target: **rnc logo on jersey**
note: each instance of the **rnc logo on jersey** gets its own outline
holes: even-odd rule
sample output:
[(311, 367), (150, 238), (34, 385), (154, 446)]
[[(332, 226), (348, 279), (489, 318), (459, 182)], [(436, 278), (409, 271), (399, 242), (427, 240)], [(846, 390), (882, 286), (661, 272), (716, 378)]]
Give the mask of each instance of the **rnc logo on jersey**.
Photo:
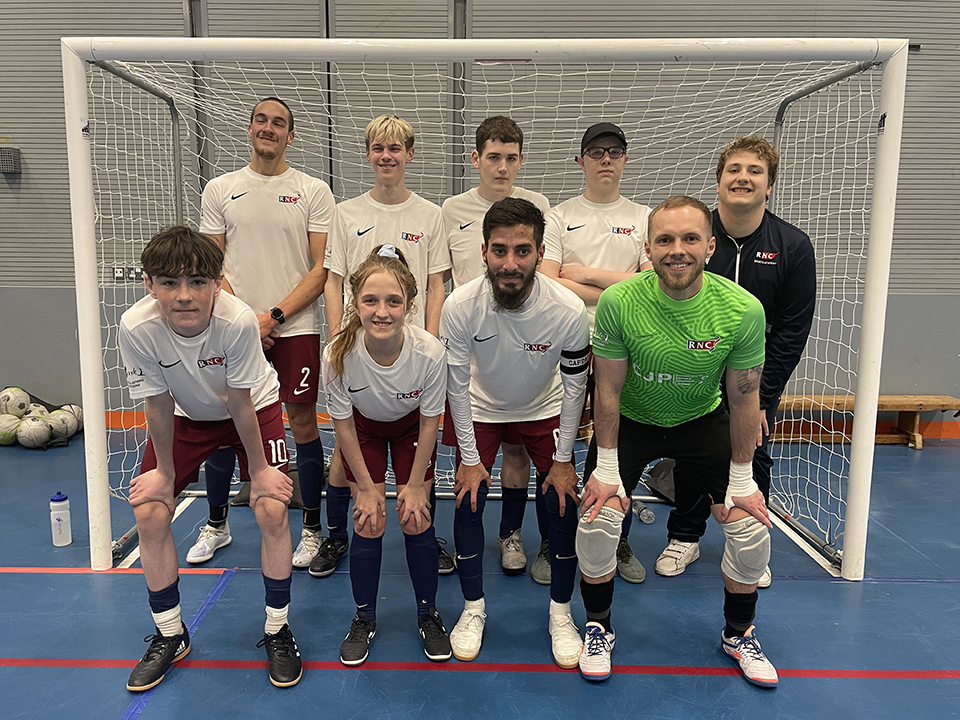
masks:
[(406, 393), (397, 393), (395, 397), (399, 400), (417, 399), (423, 392), (425, 388), (419, 388), (419, 389)]
[(705, 350), (708, 352), (712, 352), (715, 348), (721, 337), (717, 335), (714, 339), (708, 340), (687, 340), (687, 350)]
[(541, 344), (531, 343), (524, 343), (523, 346), (524, 351), (544, 353), (551, 347), (552, 347), (552, 343)]
[(635, 228), (634, 226), (628, 228), (624, 227), (619, 227), (613, 226), (610, 231), (614, 234), (627, 235), (631, 235)]
[(198, 368), (204, 368), (210, 366), (222, 366), (225, 361), (225, 356), (216, 356), (205, 360), (198, 360)]
[(418, 234), (406, 232), (401, 232), (400, 235), (401, 240), (417, 243), (423, 238), (424, 234), (423, 232)]
[(295, 204), (303, 197), (299, 194), (295, 196), (279, 195), (279, 203), (290, 204)]
[(756, 251), (755, 264), (777, 265), (776, 260), (780, 252), (776, 252)]

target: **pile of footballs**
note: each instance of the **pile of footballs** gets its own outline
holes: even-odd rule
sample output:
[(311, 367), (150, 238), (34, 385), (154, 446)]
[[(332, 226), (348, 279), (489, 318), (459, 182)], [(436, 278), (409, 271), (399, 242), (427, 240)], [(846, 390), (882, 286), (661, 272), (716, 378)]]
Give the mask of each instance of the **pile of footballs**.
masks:
[(49, 447), (65, 445), (70, 437), (83, 429), (83, 416), (81, 406), (74, 404), (68, 404), (58, 408), (42, 401), (18, 387), (7, 387), (0, 392), (0, 445), (11, 445), (17, 442), (24, 447), (45, 449)]

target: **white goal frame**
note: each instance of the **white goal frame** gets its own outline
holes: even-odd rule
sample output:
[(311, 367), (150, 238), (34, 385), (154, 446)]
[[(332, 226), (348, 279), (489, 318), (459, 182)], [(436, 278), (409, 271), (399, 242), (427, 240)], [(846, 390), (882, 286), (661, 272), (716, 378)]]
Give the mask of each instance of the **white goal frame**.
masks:
[(908, 41), (904, 39), (815, 39), (787, 38), (563, 40), (539, 39), (517, 40), (378, 40), (207, 38), (65, 38), (61, 41), (83, 402), (85, 410), (85, 445), (91, 565), (95, 571), (112, 568), (112, 546), (97, 264), (94, 197), (86, 74), (87, 63), (118, 61), (279, 61), (382, 62), (401, 59), (420, 62), (474, 62), (479, 61), (608, 63), (625, 61), (671, 63), (741, 61), (841, 61), (883, 64), (879, 113), (858, 369), (856, 410), (853, 423), (841, 574), (847, 580), (863, 580), (888, 280), (890, 265), (905, 90)]

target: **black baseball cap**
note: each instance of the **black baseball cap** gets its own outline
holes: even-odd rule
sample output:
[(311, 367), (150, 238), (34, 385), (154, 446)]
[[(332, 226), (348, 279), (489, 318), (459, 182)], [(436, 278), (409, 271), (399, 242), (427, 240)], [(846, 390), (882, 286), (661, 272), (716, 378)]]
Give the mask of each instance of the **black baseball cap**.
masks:
[(617, 138), (622, 144), (625, 149), (628, 145), (624, 134), (620, 127), (615, 124), (606, 122), (602, 122), (589, 126), (582, 137), (580, 154), (582, 155), (587, 145), (596, 138), (605, 135), (611, 135)]

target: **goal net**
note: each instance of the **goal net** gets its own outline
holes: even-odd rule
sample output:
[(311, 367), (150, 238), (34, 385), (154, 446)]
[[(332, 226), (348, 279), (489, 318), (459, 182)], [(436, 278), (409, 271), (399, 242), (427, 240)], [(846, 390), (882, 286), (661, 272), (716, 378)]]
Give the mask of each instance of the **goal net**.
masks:
[[(296, 139), (286, 154), (289, 164), (328, 182), (339, 202), (370, 189), (374, 174), (364, 158), (363, 127), (375, 116), (391, 112), (409, 121), (416, 131), (415, 158), (406, 171), (407, 187), (437, 204), (478, 184), (469, 161), (476, 125), (492, 114), (511, 116), (524, 131), (524, 163), (516, 184), (545, 194), (553, 205), (583, 191), (583, 173), (574, 161), (584, 129), (597, 121), (615, 122), (623, 128), (630, 147), (620, 193), (652, 208), (668, 195), (688, 194), (715, 206), (715, 163), (722, 146), (741, 135), (757, 133), (777, 143), (783, 159), (772, 201), (777, 214), (807, 232), (815, 244), (819, 284), (817, 311), (806, 353), (786, 392), (794, 395), (855, 394), (864, 338), (861, 326), (874, 193), (883, 68), (880, 41), (827, 41), (747, 41), (738, 53), (723, 41), (713, 41), (723, 52), (706, 52), (694, 41), (685, 41), (695, 52), (677, 52), (668, 40), (613, 44), (598, 58), (594, 49), (565, 44), (562, 56), (548, 41), (502, 43), (467, 40), (469, 51), (451, 41), (402, 41), (376, 53), (356, 53), (343, 41), (292, 42), (285, 55), (284, 42), (201, 46), (204, 41), (173, 41), (169, 49), (107, 43), (99, 54), (89, 39), (71, 46), (82, 58), (88, 123), (83, 133), (91, 163), (89, 183), (94, 206), (89, 239), (95, 254), (98, 313), (95, 329), (103, 388), (109, 492), (123, 496), (137, 468), (145, 439), (142, 405), (129, 399), (115, 336), (120, 315), (144, 294), (137, 263), (143, 246), (160, 227), (179, 221), (197, 227), (201, 192), (207, 180), (248, 164), (251, 150), (245, 132), (253, 105), (268, 95), (284, 99), (294, 112)], [(773, 496), (777, 513), (798, 524), (807, 538), (839, 562), (843, 544), (851, 452), (849, 441), (851, 419), (807, 409), (786, 413), (775, 431)], [(450, 491), (453, 483), (453, 449), (440, 446), (438, 489)]]

